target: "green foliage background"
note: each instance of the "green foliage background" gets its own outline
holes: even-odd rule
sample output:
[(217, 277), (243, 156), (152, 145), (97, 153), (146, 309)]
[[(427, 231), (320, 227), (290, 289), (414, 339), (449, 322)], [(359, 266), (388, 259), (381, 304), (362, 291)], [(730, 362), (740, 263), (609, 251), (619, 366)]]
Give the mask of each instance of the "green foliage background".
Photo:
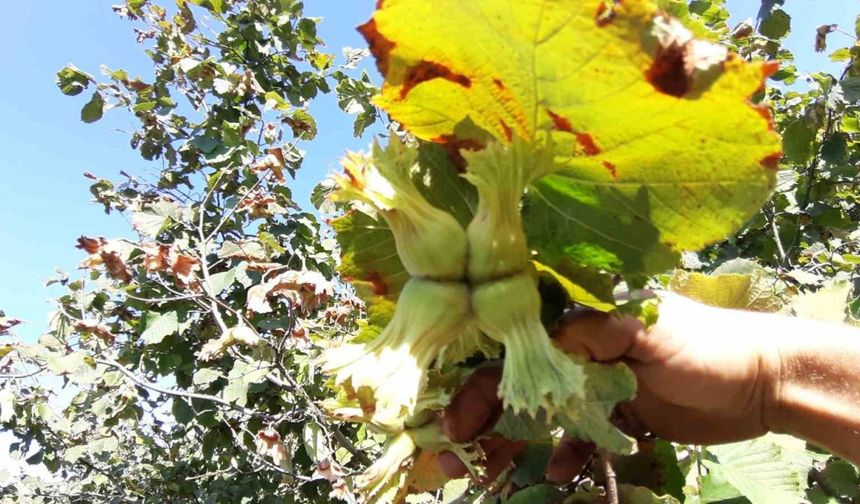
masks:
[[(366, 326), (361, 302), (334, 277), (336, 249), (325, 225), (293, 201), (289, 187), (301, 168), (300, 143), (312, 139), (318, 127), (307, 106), (319, 93), (337, 93), (341, 107), (356, 114), (356, 137), (381, 116), (369, 101), (376, 89), (369, 77), (333, 65), (334, 57), (322, 51), (315, 20), (304, 17), (298, 0), (179, 0), (168, 9), (147, 0), (128, 0), (114, 9), (133, 23), (153, 65), (153, 75), (134, 79), (121, 69), (106, 69), (100, 79), (70, 65), (57, 73), (59, 91), (84, 100), (80, 120), (93, 123), (111, 108), (125, 109), (138, 120), (130, 145), (145, 159), (163, 162), (159, 179), (94, 180), (90, 191), (106, 211), (127, 214), (139, 238), (131, 241), (81, 237), (84, 276), (51, 279), (65, 287), (48, 330), (36, 343), (23, 344), (14, 336), (15, 319), (0, 315), (0, 424), (19, 438), (12, 454), (46, 466), (56, 477), (49, 481), (27, 478), (0, 488), (0, 502), (354, 502), (352, 478), (378, 454), (382, 437), (355, 425), (331, 423), (317, 405), (333, 393), (312, 362), (326, 341), (352, 334)], [(650, 283), (695, 295), (695, 286), (717, 277), (720, 288), (730, 289), (726, 275), (749, 275), (731, 302), (751, 309), (780, 309), (804, 315), (853, 322), (860, 316), (855, 286), (860, 255), (858, 167), (860, 160), (860, 45), (841, 47), (830, 34), (838, 27), (824, 27), (817, 43), (845, 66), (841, 75), (813, 74), (805, 87), (781, 41), (789, 32), (790, 16), (777, 2), (766, 1), (756, 25), (726, 26), (728, 15), (720, 0), (662, 0), (663, 7), (703, 35), (718, 38), (746, 59), (776, 59), (782, 64), (766, 94), (785, 143), (778, 188), (766, 207), (737, 235), (698, 254), (685, 254), (681, 273), (654, 277)], [(790, 439), (768, 438), (721, 447), (675, 446), (665, 442), (641, 443), (639, 455), (616, 460), (622, 502), (784, 502), (790, 499), (848, 503), (860, 497), (860, 478), (855, 467)], [(565, 489), (543, 484), (539, 465), (546, 462), (546, 451), (528, 449), (514, 476), (523, 490), (509, 495), (509, 502), (602, 502), (600, 473), (593, 467)], [(479, 490), (454, 481), (441, 491), (419, 495), (414, 502), (494, 501)], [(68, 406), (55, 400), (57, 383), (75, 392)], [(219, 23), (212, 31), (197, 25), (202, 13)]]

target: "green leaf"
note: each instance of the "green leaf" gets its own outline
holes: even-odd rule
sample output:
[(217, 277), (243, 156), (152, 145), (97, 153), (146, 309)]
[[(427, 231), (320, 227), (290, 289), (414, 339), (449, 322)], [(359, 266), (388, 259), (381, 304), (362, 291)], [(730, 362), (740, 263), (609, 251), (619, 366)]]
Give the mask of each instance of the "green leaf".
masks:
[(523, 488), (533, 485), (544, 480), (549, 460), (553, 453), (554, 446), (549, 438), (543, 442), (529, 443), (526, 447), (514, 460), (514, 469), (510, 476), (510, 481), (518, 487)]
[(220, 370), (212, 368), (202, 368), (195, 372), (192, 381), (194, 385), (202, 386), (206, 386), (218, 379), (224, 377)]
[(176, 421), (182, 424), (186, 424), (190, 422), (195, 418), (196, 414), (188, 402), (183, 399), (176, 397), (173, 398), (172, 412)]
[(68, 448), (63, 452), (63, 458), (66, 462), (70, 463), (74, 463), (87, 453), (87, 445), (76, 445)]
[(555, 269), (533, 260), (534, 268), (541, 274), (557, 282), (564, 290), (570, 301), (600, 311), (607, 312), (612, 311), (615, 307), (613, 292), (614, 285), (611, 276), (601, 274), (588, 269), (574, 266), (567, 260), (562, 260)]
[(175, 203), (165, 201), (161, 201), (147, 207), (141, 211), (133, 212), (131, 221), (132, 225), (137, 232), (146, 237), (154, 238), (164, 230), (170, 219), (176, 222), (181, 221), (182, 215), (182, 208)]
[(218, 295), (231, 285), (233, 284), (236, 278), (237, 268), (233, 268), (227, 271), (213, 274), (210, 275), (210, 285), (215, 295)]
[(584, 368), (586, 379), (586, 397), (582, 400), (571, 401), (566, 408), (555, 416), (556, 421), (565, 429), (565, 435), (595, 443), (598, 447), (622, 454), (630, 454), (634, 447), (634, 441), (620, 431), (608, 420), (617, 403), (632, 399), (636, 390), (636, 377), (625, 364), (608, 365), (585, 361), (577, 357), (573, 358)]
[(828, 137), (823, 143), (821, 147), (821, 159), (833, 165), (839, 165), (848, 162), (848, 135), (844, 133), (834, 133)]
[(290, 110), (291, 106), (279, 93), (272, 91), (267, 91), (264, 96), (266, 100), (266, 108), (280, 111), (285, 112)]
[(806, 120), (802, 119), (797, 119), (788, 125), (783, 132), (783, 148), (786, 159), (797, 164), (805, 164), (810, 160), (813, 153), (813, 145), (816, 135), (815, 129), (810, 126)]
[(47, 359), (47, 367), (53, 373), (61, 376), (72, 375), (90, 370), (95, 367), (92, 358), (81, 352), (73, 352), (65, 355), (53, 355)]
[(671, 495), (658, 495), (647, 488), (635, 486), (627, 484), (618, 484), (619, 501), (625, 504), (680, 504), (680, 501)]
[(546, 484), (537, 485), (518, 491), (509, 498), (502, 501), (505, 504), (524, 504), (560, 502), (562, 495), (554, 486)]
[(830, 58), (832, 62), (843, 62), (851, 60), (851, 54), (849, 48), (840, 48), (830, 54)]
[(313, 140), (317, 134), (317, 124), (315, 120), (307, 110), (301, 109), (297, 109), (284, 119), (284, 120), (291, 128), (295, 138), (303, 140)]
[(92, 96), (91, 100), (86, 104), (84, 106), (81, 111), (81, 120), (86, 123), (92, 123), (100, 120), (103, 116), (105, 103), (100, 93), (97, 90)]
[(791, 28), (791, 18), (786, 12), (781, 9), (775, 9), (762, 21), (759, 28), (759, 32), (766, 37), (773, 39), (779, 39), (787, 35)]
[(318, 461), (328, 459), (330, 455), (328, 449), (324, 432), (321, 426), (314, 422), (310, 421), (305, 424), (303, 428), (302, 435), (305, 450), (311, 460)]
[(637, 453), (624, 457), (613, 457), (613, 465), (619, 480), (633, 485), (650, 489), (659, 495), (670, 495), (678, 499), (684, 499), (683, 489), (685, 482), (684, 476), (679, 467), (677, 454), (672, 443), (662, 440), (653, 441), (649, 440), (639, 440), (637, 444)]
[(847, 498), (855, 498), (860, 496), (860, 476), (856, 467), (848, 462), (837, 459), (833, 459), (828, 463), (823, 472), (823, 475), (829, 487), (839, 496)]
[(460, 479), (454, 479), (445, 484), (442, 491), (442, 504), (451, 504), (466, 493), (469, 487), (470, 480), (465, 478)]
[(257, 241), (245, 241), (239, 242), (229, 241), (225, 241), (218, 253), (219, 259), (236, 258), (247, 259), (253, 261), (263, 261), (268, 259), (268, 255), (264, 247)]
[(723, 479), (736, 489), (753, 504), (777, 504), (803, 501), (805, 493), (807, 474), (812, 464), (812, 459), (806, 455), (803, 443), (799, 442), (794, 446), (781, 440), (781, 436), (770, 435), (753, 440), (717, 446), (708, 447), (707, 451), (716, 457), (716, 461), (707, 460), (703, 461), (715, 478)]
[(141, 336), (142, 341), (146, 344), (158, 344), (167, 336), (175, 333), (179, 330), (180, 326), (177, 312), (172, 311), (166, 313), (148, 312), (145, 321), (145, 328)]
[(158, 104), (158, 102), (152, 101), (145, 101), (147, 102), (142, 102), (135, 105), (132, 110), (136, 113), (145, 112), (153, 110)]
[[(722, 473), (718, 472), (711, 472), (702, 478), (699, 491), (698, 500), (693, 504), (707, 504), (721, 502), (725, 504), (739, 504), (748, 502), (734, 486), (724, 478)], [(739, 498), (740, 502), (733, 500)]]
[(513, 409), (507, 408), (502, 414), (496, 424), (493, 432), (504, 438), (514, 441), (522, 440), (525, 441), (532, 441), (547, 440), (552, 436), (547, 422), (544, 415), (540, 415), (540, 418), (536, 418), (526, 412), (514, 413)]
[(839, 83), (841, 90), (846, 101), (851, 102), (857, 102), (860, 98), (860, 77), (849, 77), (841, 80)]
[(201, 135), (203, 136), (198, 136), (189, 142), (191, 145), (199, 149), (202, 153), (208, 154), (212, 153), (221, 143), (219, 139), (208, 135)]
[(88, 74), (82, 71), (73, 65), (68, 65), (56, 73), (56, 83), (63, 94), (70, 96), (78, 95), (88, 87), (90, 83), (95, 83), (94, 78)]
[(222, 398), (228, 401), (244, 406), (247, 404), (247, 396), (251, 385), (260, 384), (266, 381), (266, 377), (268, 373), (268, 367), (262, 363), (247, 363), (241, 360), (236, 360), (226, 378), (227, 385), (222, 392)]

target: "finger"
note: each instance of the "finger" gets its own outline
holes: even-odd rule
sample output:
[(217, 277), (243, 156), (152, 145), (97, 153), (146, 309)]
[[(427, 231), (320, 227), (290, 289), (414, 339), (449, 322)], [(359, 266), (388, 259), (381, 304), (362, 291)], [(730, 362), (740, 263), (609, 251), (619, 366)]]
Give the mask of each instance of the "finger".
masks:
[(502, 403), (498, 396), (498, 385), (501, 379), (502, 368), (497, 366), (489, 366), (478, 369), (469, 376), (460, 391), (455, 394), (447, 408), (443, 411), (441, 421), (443, 431), (452, 442), (466, 442), (472, 440), (492, 427), (498, 419), (502, 412)]
[(499, 476), (503, 472), (512, 465), (513, 459), (521, 453), (528, 444), (524, 441), (513, 441), (497, 436), (484, 439), (479, 442), (484, 451), (486, 459), (484, 466), (485, 474), (479, 481), (483, 485), (491, 485)]
[[(511, 441), (498, 436), (494, 436), (478, 441), (485, 456), (484, 464), (485, 474), (479, 482), (486, 485), (494, 482), (503, 471), (510, 466), (513, 460), (525, 447), (527, 443), (520, 441)], [(439, 454), (438, 461), (441, 471), (449, 478), (454, 479), (466, 477), (469, 473), (464, 463), (453, 453), (448, 450)]]
[(549, 461), (546, 473), (547, 480), (553, 483), (560, 484), (565, 484), (570, 482), (581, 473), (596, 449), (595, 445), (591, 443), (572, 438), (564, 438), (561, 442), (555, 449)]
[(644, 325), (635, 317), (612, 315), (592, 310), (574, 309), (566, 314), (558, 328), (554, 333), (555, 342), (564, 351), (581, 355), (596, 361), (610, 361), (618, 359), (629, 353), (638, 339), (644, 335), (645, 329)]
[(468, 473), (468, 470), (463, 462), (453, 453), (449, 451), (445, 451), (440, 453), (437, 460), (441, 471), (448, 479), (457, 479), (465, 477)]

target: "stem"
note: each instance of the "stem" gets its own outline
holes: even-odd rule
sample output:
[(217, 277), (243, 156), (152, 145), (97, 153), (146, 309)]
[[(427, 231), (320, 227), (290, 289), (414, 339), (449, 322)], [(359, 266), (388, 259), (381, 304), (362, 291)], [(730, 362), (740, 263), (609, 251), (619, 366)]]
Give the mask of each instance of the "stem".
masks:
[(0, 374), (0, 380), (7, 380), (22, 379), (37, 375), (45, 370), (47, 366), (39, 366), (38, 368), (32, 371), (19, 374)]
[(770, 219), (771, 229), (777, 248), (780, 260), (780, 266), (785, 267), (791, 266), (788, 260), (779, 234), (779, 230), (776, 223), (776, 211), (775, 206), (772, 202), (771, 206)]
[(611, 454), (604, 450), (600, 450), (600, 458), (605, 477), (606, 499), (606, 504), (619, 504), (619, 498), (617, 484), (617, 477), (611, 462)]
[(130, 379), (135, 385), (152, 391), (171, 396), (210, 401), (239, 411), (248, 416), (268, 418), (272, 415), (251, 410), (214, 396), (190, 392), (185, 392), (164, 388), (149, 382), (135, 374), (127, 368), (115, 360), (107, 358), (96, 359), (97, 363), (116, 369)]

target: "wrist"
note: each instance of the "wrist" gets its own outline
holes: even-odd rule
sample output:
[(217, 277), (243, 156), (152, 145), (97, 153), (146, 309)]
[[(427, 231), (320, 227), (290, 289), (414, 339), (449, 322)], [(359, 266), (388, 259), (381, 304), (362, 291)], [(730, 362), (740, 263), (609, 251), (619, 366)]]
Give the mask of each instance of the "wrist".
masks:
[(764, 336), (765, 340), (759, 349), (759, 375), (760, 383), (762, 424), (767, 431), (777, 433), (786, 433), (788, 429), (786, 414), (782, 397), (785, 372), (785, 351), (780, 347), (780, 343), (771, 336)]

